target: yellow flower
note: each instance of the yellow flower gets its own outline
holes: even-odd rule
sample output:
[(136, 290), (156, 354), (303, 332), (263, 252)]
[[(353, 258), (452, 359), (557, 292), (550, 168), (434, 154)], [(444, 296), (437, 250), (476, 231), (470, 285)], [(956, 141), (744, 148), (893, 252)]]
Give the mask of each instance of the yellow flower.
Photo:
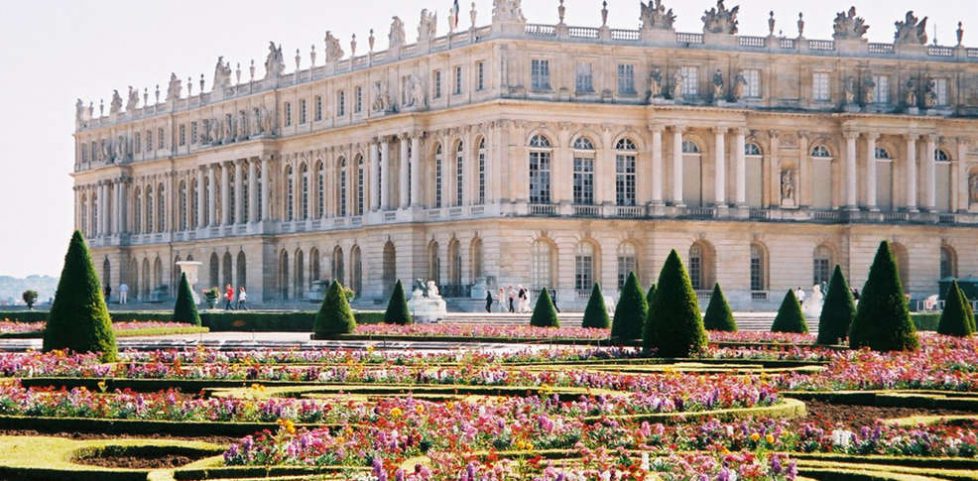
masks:
[(775, 440), (775, 437), (771, 434), (770, 433), (766, 435), (765, 440), (768, 444), (774, 444)]
[(265, 387), (263, 385), (255, 383), (251, 385), (251, 389), (258, 392), (263, 392), (265, 391)]
[(398, 407), (394, 407), (390, 412), (392, 418), (396, 419), (400, 418), (403, 414), (403, 410), (402, 409)]
[(279, 419), (278, 424), (287, 432), (291, 435), (296, 434), (296, 429), (294, 424), (291, 420), (285, 419)]
[(424, 406), (421, 404), (417, 404), (415, 407), (415, 412), (419, 415), (423, 415), (425, 410)]
[(106, 390), (107, 385), (105, 381), (104, 380), (100, 380), (97, 384), (98, 387), (101, 392), (105, 392)]
[(532, 443), (526, 440), (521, 439), (516, 441), (514, 445), (518, 450), (528, 451), (533, 450), (534, 447)]
[(760, 437), (761, 437), (760, 434), (755, 432), (750, 437), (751, 441), (755, 442), (759, 441)]

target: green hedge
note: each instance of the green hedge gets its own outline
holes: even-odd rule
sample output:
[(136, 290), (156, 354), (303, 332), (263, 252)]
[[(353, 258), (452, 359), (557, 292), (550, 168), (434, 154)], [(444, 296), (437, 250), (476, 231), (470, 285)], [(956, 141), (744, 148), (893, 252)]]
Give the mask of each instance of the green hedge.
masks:
[[(224, 311), (212, 312), (204, 311), (199, 313), (204, 327), (208, 327), (212, 332), (234, 331), (238, 330), (251, 331), (312, 332), (316, 311), (286, 311), (272, 312), (250, 311)], [(113, 322), (172, 322), (172, 313), (168, 311), (115, 311), (110, 313)], [(0, 319), (16, 322), (45, 322), (48, 316), (47, 311), (0, 311)], [(376, 311), (355, 312), (357, 324), (378, 324), (383, 322), (384, 313)]]
[(918, 331), (936, 331), (940, 320), (941, 314), (939, 313), (915, 313), (910, 315)]

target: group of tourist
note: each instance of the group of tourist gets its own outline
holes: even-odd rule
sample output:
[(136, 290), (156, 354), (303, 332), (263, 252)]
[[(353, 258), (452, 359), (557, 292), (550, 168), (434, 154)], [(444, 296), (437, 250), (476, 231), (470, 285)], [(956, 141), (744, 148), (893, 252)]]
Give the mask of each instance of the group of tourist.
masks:
[[(487, 290), (485, 309), (487, 313), (492, 313), (494, 304), (498, 304), (497, 312), (522, 313), (530, 313), (533, 309), (531, 303), (529, 289), (525, 288), (521, 285), (514, 286), (510, 285), (506, 288), (500, 287), (495, 298), (493, 296), (491, 290)], [(550, 293), (552, 301), (557, 312), (561, 312), (557, 307), (557, 294), (555, 289), (550, 289)], [(504, 300), (508, 301), (504, 306)]]
[(225, 288), (225, 291), (223, 296), (225, 301), (225, 310), (248, 310), (246, 302), (247, 302), (247, 293), (244, 286), (239, 286), (237, 293), (237, 298), (235, 295), (235, 290), (232, 285), (233, 284), (228, 283)]

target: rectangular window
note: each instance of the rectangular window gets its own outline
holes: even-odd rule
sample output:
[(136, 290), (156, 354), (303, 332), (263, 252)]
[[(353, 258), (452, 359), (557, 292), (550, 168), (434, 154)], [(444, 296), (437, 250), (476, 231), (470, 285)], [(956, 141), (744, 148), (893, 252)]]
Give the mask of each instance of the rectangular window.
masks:
[(626, 155), (620, 154), (616, 156), (616, 202), (618, 206), (636, 206), (636, 157), (633, 155)]
[(336, 115), (339, 117), (345, 116), (346, 103), (345, 92), (346, 91), (340, 90), (337, 95), (337, 111)]
[(158, 132), (158, 139), (157, 143), (158, 145), (158, 149), (162, 149), (165, 148), (165, 142), (164, 129), (159, 127)]
[(191, 144), (193, 145), (198, 143), (199, 134), (198, 129), (198, 123), (197, 121), (193, 121), (192, 123), (191, 121)]
[(462, 206), (464, 199), (464, 152), (461, 148), (456, 151), (455, 176), (455, 184), (456, 189), (455, 196), (455, 206)]
[(142, 148), (141, 141), (141, 134), (138, 132), (135, 133), (134, 144), (134, 152), (141, 152)]
[(702, 258), (699, 256), (690, 256), (689, 261), (689, 273), (693, 289), (698, 291), (703, 289), (702, 280)]
[(456, 66), (454, 70), (454, 95), (461, 95), (463, 91), (463, 71), (461, 66)]
[(153, 151), (153, 139), (152, 132), (150, 131), (146, 131), (146, 147), (145, 152), (149, 152)]
[(746, 82), (746, 88), (744, 93), (745, 97), (754, 99), (761, 98), (760, 79), (760, 70), (754, 69), (743, 70), (742, 74)]
[(186, 125), (182, 123), (179, 127), (178, 132), (178, 145), (181, 146), (185, 146), (186, 144)]
[(486, 155), (485, 140), (483, 139), (478, 152), (478, 167), (479, 171), (478, 180), (479, 184), (478, 189), (477, 204), (481, 205), (485, 203), (486, 191)]
[(314, 113), (314, 121), (318, 122), (323, 120), (323, 104), (321, 96), (315, 96)]
[(88, 162), (88, 151), (89, 153), (87, 146), (83, 145), (81, 149), (81, 162)]
[(576, 93), (594, 93), (593, 82), (592, 65), (589, 63), (578, 63), (576, 69)]
[(685, 98), (696, 97), (698, 94), (698, 87), (699, 83), (698, 76), (698, 71), (697, 67), (689, 66), (681, 67), (680, 73), (683, 80), (682, 96)]
[(530, 153), (529, 162), (530, 204), (547, 205), (551, 204), (550, 174), (551, 152), (535, 151)]
[(880, 75), (874, 77), (875, 89), (875, 95), (876, 103), (881, 104), (889, 104), (889, 77)]
[(534, 59), (531, 63), (532, 89), (538, 91), (547, 91), (551, 90), (550, 77), (549, 60), (540, 60)]
[(617, 79), (618, 93), (622, 95), (632, 95), (636, 94), (634, 76), (634, 65), (630, 64), (619, 64), (617, 70)]
[(305, 99), (300, 99), (299, 104), (299, 124), (305, 124), (307, 120), (307, 103)]
[(292, 124), (292, 107), (291, 103), (287, 102), (284, 105), (284, 123), (286, 127), (291, 126)]
[(441, 156), (436, 157), (435, 180), (435, 207), (438, 208), (442, 207), (442, 193), (443, 179), (442, 181), (443, 173), (443, 164)]
[(750, 261), (750, 283), (752, 291), (760, 291), (764, 290), (762, 272), (761, 258), (757, 257), (752, 257)]
[(442, 75), (440, 70), (436, 70), (433, 72), (432, 91), (432, 97), (437, 99), (442, 97)]
[(937, 104), (939, 106), (946, 106), (949, 104), (948, 97), (948, 79), (935, 79), (934, 84), (934, 88), (936, 96)]
[(823, 72), (817, 72), (813, 74), (812, 85), (812, 96), (813, 100), (822, 102), (830, 100), (830, 78), (829, 73)]
[(593, 256), (587, 255), (577, 255), (575, 258), (575, 286), (576, 290), (583, 292), (591, 290), (593, 285)]
[(358, 86), (355, 88), (354, 109), (354, 113), (361, 113), (363, 105), (363, 91), (362, 87)]
[(476, 87), (477, 91), (481, 91), (485, 90), (485, 62), (478, 62), (476, 66), (477, 76), (477, 83)]
[(594, 175), (593, 158), (574, 157), (573, 189), (574, 205), (593, 205), (594, 201), (594, 183), (593, 179)]
[(619, 290), (623, 288), (629, 274), (633, 272), (637, 272), (636, 258), (633, 256), (625, 255), (618, 257), (618, 288)]
[(827, 258), (814, 258), (814, 284), (818, 285), (827, 284), (830, 279), (830, 260)]

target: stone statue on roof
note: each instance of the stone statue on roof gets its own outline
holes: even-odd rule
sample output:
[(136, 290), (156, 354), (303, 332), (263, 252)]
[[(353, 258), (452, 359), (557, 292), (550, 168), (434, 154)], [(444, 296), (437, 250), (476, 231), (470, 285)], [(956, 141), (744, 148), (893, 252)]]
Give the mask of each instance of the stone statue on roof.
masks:
[(739, 5), (729, 9), (725, 8), (724, 0), (718, 0), (716, 7), (706, 11), (702, 19), (704, 26), (704, 33), (723, 34), (727, 34), (732, 35), (738, 33), (738, 28), (739, 22), (737, 18), (739, 11)]
[(334, 36), (331, 31), (327, 31), (325, 35), (325, 59), (326, 63), (334, 63), (342, 59), (344, 55), (344, 52), (341, 46), (339, 39)]
[(114, 89), (112, 98), (110, 104), (110, 114), (116, 114), (120, 112), (122, 108), (122, 99), (118, 91)]
[(398, 49), (404, 45), (406, 41), (406, 35), (403, 21), (398, 16), (394, 16), (390, 27), (389, 40), (389, 48), (394, 50)]
[(231, 70), (230, 63), (223, 60), (223, 56), (219, 56), (215, 69), (214, 77), (212, 87), (213, 91), (221, 91), (231, 87)]
[(168, 85), (166, 101), (168, 102), (178, 100), (180, 97), (182, 89), (182, 84), (181, 80), (177, 77), (175, 73), (171, 73), (171, 77)]
[(281, 45), (277, 46), (274, 44), (276, 43), (269, 41), (268, 52), (265, 63), (266, 75), (266, 79), (279, 77), (283, 74), (285, 69), (284, 58)]
[(131, 112), (137, 109), (139, 104), (139, 94), (138, 89), (135, 89), (131, 86), (129, 86), (127, 103), (125, 108), (127, 112)]
[(919, 20), (918, 17), (914, 16), (913, 11), (908, 11), (905, 16), (905, 20), (895, 22), (896, 30), (895, 37), (895, 43), (901, 45), (926, 45), (928, 40), (926, 29), (928, 19), (926, 16), (923, 20)]
[(650, 0), (647, 5), (645, 2), (640, 2), (641, 8), (641, 15), (640, 19), (642, 23), (642, 29), (646, 30), (654, 28), (659, 29), (673, 29), (676, 16), (670, 8), (667, 11), (661, 0)]
[(426, 9), (421, 9), (420, 20), (418, 30), (418, 43), (429, 42), (435, 38), (437, 33), (437, 12), (430, 12)]
[(834, 22), (833, 30), (834, 28), (833, 38), (837, 40), (860, 39), (864, 37), (869, 28), (862, 17), (857, 16), (856, 9), (853, 5), (847, 12), (838, 12)]

